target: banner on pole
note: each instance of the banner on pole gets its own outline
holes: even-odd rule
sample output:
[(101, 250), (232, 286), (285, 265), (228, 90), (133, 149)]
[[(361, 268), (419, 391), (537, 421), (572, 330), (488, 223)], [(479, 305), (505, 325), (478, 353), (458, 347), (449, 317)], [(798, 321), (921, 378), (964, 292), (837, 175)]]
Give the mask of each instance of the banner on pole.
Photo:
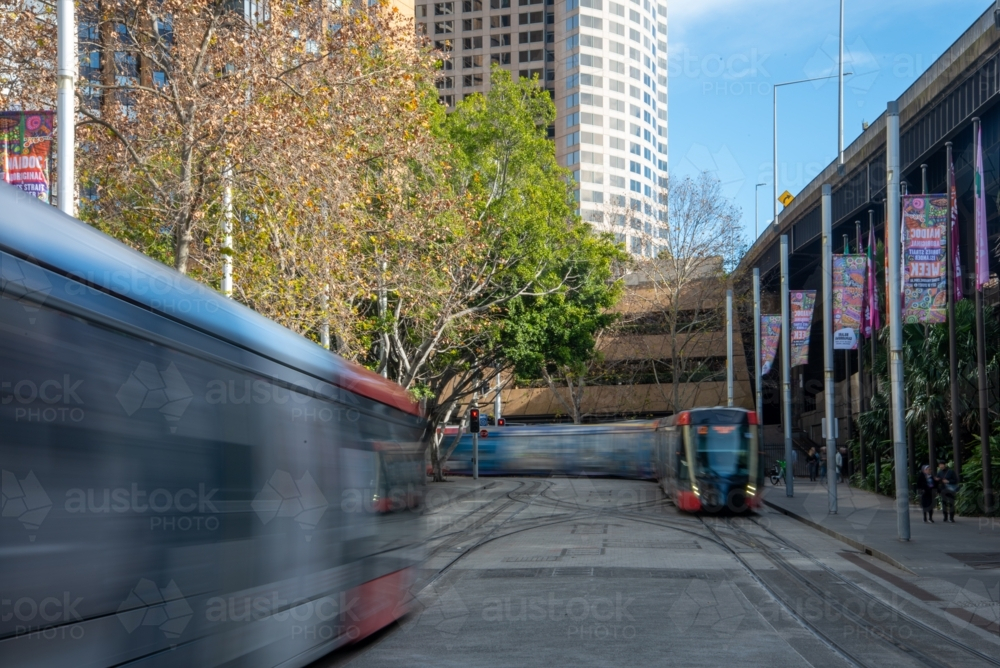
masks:
[(874, 227), (870, 226), (869, 233), (869, 240), (866, 259), (867, 268), (866, 287), (864, 334), (866, 338), (872, 337), (877, 330), (881, 328), (879, 294), (876, 282), (875, 247)]
[(975, 272), (975, 286), (977, 291), (981, 291), (984, 284), (989, 281), (989, 258), (985, 185), (985, 177), (983, 163), (983, 150), (982, 129), (981, 124), (976, 139), (976, 159), (974, 177), (974, 190), (975, 212), (974, 224)]
[(771, 370), (776, 354), (780, 340), (781, 330), (781, 315), (761, 315), (761, 376), (765, 375)]
[(925, 323), (932, 324), (947, 322), (947, 285), (944, 236), (950, 216), (948, 194), (934, 195), (904, 195), (902, 203), (903, 227), (903, 285), (904, 289), (903, 324)]
[(963, 299), (961, 264), (960, 257), (960, 240), (957, 199), (957, 190), (953, 160), (948, 166), (949, 199), (950, 211), (950, 227), (954, 291), (954, 301)]
[(834, 350), (857, 350), (862, 325), (864, 302), (865, 276), (867, 265), (867, 258), (863, 255), (833, 255), (833, 318)]
[(791, 317), (792, 321), (791, 330), (791, 356), (790, 367), (808, 364), (809, 341), (816, 296), (816, 290), (794, 290), (790, 294)]
[(3, 153), (3, 159), (0, 165), (0, 176), (6, 182), (19, 188), (23, 191), (47, 202), (51, 202), (51, 151), (53, 139), (53, 111), (8, 111), (0, 113), (0, 149)]

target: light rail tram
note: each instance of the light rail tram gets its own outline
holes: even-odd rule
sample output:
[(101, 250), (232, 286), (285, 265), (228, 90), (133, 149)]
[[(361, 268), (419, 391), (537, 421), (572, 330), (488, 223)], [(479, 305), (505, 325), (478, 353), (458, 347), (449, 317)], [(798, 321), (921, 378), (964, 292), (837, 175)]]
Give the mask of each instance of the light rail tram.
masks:
[(416, 565), (422, 560), (419, 509), (423, 486), (428, 422), (404, 390), (13, 188), (0, 183), (0, 610), (0, 666), (82, 667), (139, 666), (303, 666), (339, 646), (366, 637), (406, 613)]

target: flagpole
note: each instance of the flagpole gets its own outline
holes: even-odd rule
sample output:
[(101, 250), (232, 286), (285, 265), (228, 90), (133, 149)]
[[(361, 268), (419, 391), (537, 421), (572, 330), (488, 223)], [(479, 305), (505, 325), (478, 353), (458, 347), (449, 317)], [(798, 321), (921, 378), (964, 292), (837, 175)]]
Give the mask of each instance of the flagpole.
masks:
[[(934, 436), (934, 419), (933, 412), (930, 408), (930, 399), (931, 389), (930, 384), (928, 381), (925, 385), (926, 399), (925, 404), (928, 453), (928, 463), (931, 468), (932, 473), (937, 473), (936, 446)], [(921, 164), (921, 194), (925, 195), (928, 194), (928, 164)], [(925, 354), (928, 354), (927, 348), (929, 336), (929, 325), (925, 322), (923, 326), (924, 338), (923, 345)]]
[[(788, 462), (792, 462), (792, 429), (791, 425), (792, 415), (790, 352), (791, 339), (790, 332), (790, 296), (789, 273), (789, 248), (787, 235), (781, 235), (780, 239), (781, 287), (781, 356), (783, 424), (786, 467)], [(794, 497), (793, 475), (786, 475), (786, 496)]]
[[(874, 325), (875, 318), (879, 316), (878, 311), (880, 305), (878, 301), (877, 270), (874, 265), (875, 257), (874, 210), (869, 209), (869, 259), (872, 264), (871, 274), (873, 281), (871, 292), (872, 298), (872, 324), (870, 342), (870, 375), (871, 389), (870, 396), (874, 397), (877, 389), (876, 385), (877, 381), (875, 371), (877, 348), (877, 329)], [(879, 493), (881, 456), (877, 441), (872, 444), (875, 480), (875, 493)]]
[(889, 279), (887, 289), (888, 312), (890, 335), (891, 415), (895, 476), (895, 499), (897, 514), (897, 531), (900, 540), (910, 541), (909, 493), (904, 395), (903, 334), (901, 314), (900, 266), (901, 262), (900, 231), (900, 143), (898, 102), (892, 101), (887, 104), (887, 135), (886, 139), (887, 171), (886, 192), (888, 216), (886, 221), (888, 241), (886, 251), (889, 261)]
[(948, 311), (951, 421), (953, 460), (952, 470), (960, 477), (961, 465), (961, 449), (959, 419), (959, 399), (957, 336), (955, 286), (956, 280), (953, 229), (957, 224), (957, 209), (953, 155), (953, 142), (946, 142), (948, 178), (949, 218), (949, 227), (946, 239), (947, 307)]
[[(860, 415), (864, 410), (865, 393), (864, 380), (863, 356), (864, 329), (866, 325), (862, 320), (859, 332), (857, 353), (858, 373), (859, 384), (858, 391), (858, 414), (860, 420)], [(867, 460), (865, 451), (863, 433), (859, 425), (858, 439), (859, 447), (860, 467), (862, 479), (867, 476)], [(862, 247), (861, 224), (860, 220), (856, 220), (856, 237), (857, 253), (861, 254)], [(864, 309), (862, 309), (862, 318), (864, 318)], [(865, 292), (865, 299), (867, 299), (867, 292)], [(867, 266), (866, 268), (866, 278), (867, 276)]]
[[(847, 419), (846, 440), (850, 441), (852, 437), (852, 422), (853, 410), (851, 380), (851, 368), (850, 351), (845, 349), (844, 353), (846, 374), (845, 373), (846, 387), (847, 411)], [(849, 241), (849, 236), (844, 233), (843, 238), (845, 256), (850, 254)], [(843, 471), (846, 473), (848, 469), (846, 461), (843, 465)], [(858, 339), (860, 339), (860, 328), (859, 326)]]
[(77, 68), (75, 10), (73, 0), (58, 0), (57, 5), (57, 191), (58, 206), (61, 211), (71, 216), (76, 216), (75, 139), (75, 84)]
[[(988, 278), (988, 251), (982, 247), (985, 240), (985, 188), (982, 158), (982, 143), (980, 118), (973, 118), (973, 129), (976, 152), (975, 183), (976, 205), (975, 209), (976, 289), (975, 293), (976, 307), (977, 364), (979, 399), (979, 415), (983, 480), (983, 499), (985, 512), (989, 514), (993, 508), (993, 498), (990, 445), (989, 440), (989, 417), (988, 380), (986, 372), (985, 325), (983, 310), (984, 306), (983, 293), (983, 286)], [(982, 266), (985, 261), (987, 266)]]

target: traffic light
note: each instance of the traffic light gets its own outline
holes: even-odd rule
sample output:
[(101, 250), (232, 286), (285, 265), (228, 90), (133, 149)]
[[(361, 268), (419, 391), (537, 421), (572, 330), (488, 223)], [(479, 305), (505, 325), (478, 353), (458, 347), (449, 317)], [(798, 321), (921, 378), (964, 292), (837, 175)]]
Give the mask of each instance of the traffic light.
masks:
[(504, 418), (500, 418), (496, 420), (496, 426), (505, 426), (505, 420)]
[(478, 433), (480, 426), (480, 411), (476, 408), (472, 408), (469, 412), (469, 429), (470, 433)]

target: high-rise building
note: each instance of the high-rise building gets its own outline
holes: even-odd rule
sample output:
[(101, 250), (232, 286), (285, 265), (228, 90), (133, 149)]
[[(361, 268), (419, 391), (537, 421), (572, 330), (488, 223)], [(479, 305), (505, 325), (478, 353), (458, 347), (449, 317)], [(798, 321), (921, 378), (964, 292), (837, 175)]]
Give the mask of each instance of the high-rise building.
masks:
[(632, 254), (652, 256), (661, 249), (659, 241), (666, 220), (667, 158), (667, 6), (646, 0), (454, 0), (443, 2), (416, 1), (417, 30), (448, 55), (438, 86), (442, 102), (450, 107), (467, 95), (487, 90), (491, 65), (495, 63), (521, 77), (537, 76), (552, 96), (558, 111), (555, 126), (550, 129), (559, 163), (574, 171), (581, 217), (599, 229), (615, 233)]

